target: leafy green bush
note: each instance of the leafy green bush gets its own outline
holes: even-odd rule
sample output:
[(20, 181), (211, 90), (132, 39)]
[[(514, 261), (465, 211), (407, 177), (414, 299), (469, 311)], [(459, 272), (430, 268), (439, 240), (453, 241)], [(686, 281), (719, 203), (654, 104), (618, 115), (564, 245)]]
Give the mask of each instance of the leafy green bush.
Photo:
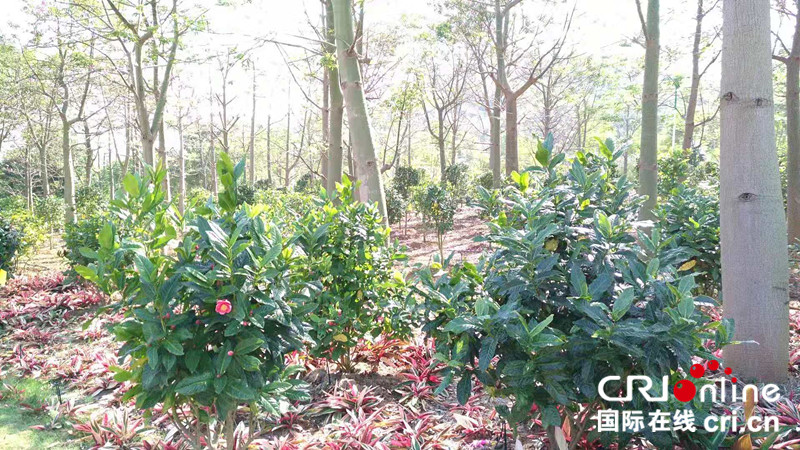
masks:
[(107, 206), (106, 195), (99, 185), (93, 184), (94, 185), (82, 186), (76, 190), (75, 198), (76, 216), (78, 220), (100, 216)]
[(97, 216), (72, 223), (67, 223), (65, 227), (64, 237), (65, 245), (64, 255), (68, 261), (71, 268), (80, 265), (87, 265), (91, 263), (93, 259), (88, 258), (81, 253), (81, 249), (99, 249), (98, 234), (108, 219), (103, 216)]
[(489, 191), (493, 189), (493, 176), (492, 172), (487, 172), (480, 176), (476, 179), (477, 185)]
[(663, 199), (655, 212), (657, 219), (655, 224), (665, 242), (659, 249), (661, 259), (671, 258), (680, 265), (679, 270), (694, 274), (695, 278), (705, 294), (714, 296), (721, 290), (721, 273), (719, 201), (715, 196), (707, 195), (696, 189), (680, 186), (672, 190), (671, 194)]
[(16, 235), (19, 242), (16, 251), (16, 261), (29, 255), (39, 246), (44, 242), (48, 231), (42, 219), (40, 218), (27, 208), (26, 199), (21, 196), (12, 196), (8, 197), (0, 198), (0, 217), (9, 222), (16, 231)]
[(415, 168), (408, 166), (400, 166), (396, 168), (394, 177), (392, 183), (393, 188), (397, 191), (400, 196), (407, 201), (411, 199), (414, 188), (418, 186), (422, 183), (424, 176), (424, 170)]
[(237, 201), (241, 204), (247, 203), (251, 205), (255, 203), (255, 189), (245, 184), (242, 184), (237, 187)]
[(187, 207), (192, 205), (205, 204), (212, 195), (212, 193), (204, 188), (200, 187), (193, 187), (187, 194)]
[(466, 202), (472, 188), (472, 182), (468, 174), (468, 166), (463, 163), (457, 163), (447, 167), (445, 173), (445, 181), (446, 187), (451, 196), (458, 206), (460, 206)]
[(441, 260), (444, 260), (444, 239), (446, 232), (453, 229), (453, 222), (456, 209), (456, 202), (453, 196), (446, 188), (439, 184), (429, 184), (417, 190), (414, 196), (414, 203), (417, 210), (422, 216), (423, 227), (427, 230), (433, 230), (436, 234), (438, 247)]
[(64, 224), (64, 217), (65, 210), (63, 197), (52, 195), (47, 197), (41, 197), (36, 199), (34, 205), (34, 213), (41, 221), (48, 231), (53, 231), (60, 230)]
[(395, 224), (401, 222), (405, 215), (408, 207), (408, 203), (392, 185), (386, 191), (386, 205), (389, 224)]
[(308, 315), (312, 326), (310, 333), (315, 344), (311, 350), (312, 355), (326, 357), (336, 362), (344, 370), (353, 370), (351, 351), (361, 337), (376, 337), (382, 333), (404, 338), (411, 332), (411, 319), (405, 304), (408, 291), (404, 278), (393, 266), (406, 258), (395, 243), (390, 240), (389, 229), (383, 225), (382, 215), (374, 205), (360, 203), (354, 197), (356, 186), (345, 176), (337, 188), (337, 197), (309, 210), (298, 225), (297, 241), (306, 257), (297, 261), (296, 271), (302, 279), (319, 280), (321, 290), (313, 298), (314, 312)]
[(671, 194), (676, 189), (682, 186), (691, 186), (697, 189), (710, 192), (717, 189), (719, 181), (719, 166), (716, 161), (705, 158), (699, 151), (692, 149), (676, 149), (661, 156), (658, 163), (659, 177), (659, 195), (665, 197)]
[(0, 216), (0, 269), (8, 273), (12, 273), (23, 242), (23, 238), (20, 232), (8, 221)]
[[(572, 423), (584, 404), (590, 418), (595, 408), (620, 408), (619, 404), (607, 404), (597, 395), (598, 382), (606, 376), (649, 375), (660, 389), (662, 375), (670, 375), (673, 382), (681, 378), (680, 369), (687, 373), (694, 357), (713, 359), (712, 352), (730, 341), (733, 324), (712, 322), (696, 304), (711, 302), (707, 297), (695, 298), (691, 291), (695, 286), (692, 276), (677, 277), (675, 268), (662, 263), (636, 244), (634, 225), (640, 200), (625, 177), (614, 179), (614, 165), (621, 152), (613, 152), (608, 144), (600, 143), (600, 155), (578, 153), (567, 170), (558, 170), (564, 154), (553, 157), (548, 148), (540, 148), (536, 158), (541, 166), (525, 173), (513, 175), (514, 184), (504, 189), (502, 200), (504, 207), (489, 223), (490, 233), (485, 238), (495, 250), (477, 265), (464, 263), (445, 273), (439, 265), (421, 273), (427, 319), (423, 330), (435, 339), (438, 357), (446, 366), (441, 390), (457, 379), (456, 393), (460, 403), (468, 401), (475, 378), (494, 394), (509, 401), (497, 407), (499, 413), (513, 424), (536, 418), (551, 431), (568, 417)], [(694, 403), (683, 405), (673, 399), (666, 403), (647, 403), (636, 397), (629, 408), (645, 411), (700, 407)], [(586, 437), (591, 442), (598, 439), (606, 446), (614, 439), (623, 447), (631, 435), (593, 432)], [(671, 448), (673, 438), (668, 432), (645, 436), (659, 448)]]
[[(295, 369), (285, 367), (284, 356), (289, 352), (302, 348), (306, 335), (300, 317), (307, 313), (308, 284), (291, 276), (290, 269), (296, 254), (275, 225), (265, 223), (252, 208), (239, 205), (237, 185), (244, 171), (243, 162), (234, 167), (227, 155), (222, 153), (217, 172), (224, 188), (219, 195), (219, 204), (188, 210), (185, 218), (188, 232), (181, 238), (175, 231), (184, 225), (172, 207), (167, 204), (161, 182), (166, 174), (162, 168), (149, 170), (144, 178), (129, 174), (123, 180), (124, 194), (112, 203), (111, 211), (116, 220), (105, 224), (98, 235), (100, 247), (88, 266), (76, 266), (77, 271), (109, 292), (121, 292), (126, 319), (112, 328), (116, 338), (123, 343), (119, 352), (120, 360), (129, 362), (130, 369), (114, 368), (116, 380), (133, 383), (121, 401), (135, 399), (139, 408), (148, 409), (161, 402), (194, 443), (200, 437), (224, 431), (228, 444), (234, 441), (235, 413), (240, 403), (247, 403), (251, 409), (276, 414), (281, 402), (306, 398), (301, 382), (291, 377)], [(180, 412), (187, 405), (198, 420), (187, 422)], [(163, 252), (167, 246), (176, 246), (174, 252)]]
[(297, 181), (295, 185), (294, 191), (304, 193), (314, 193), (318, 192), (321, 186), (321, 181), (311, 173), (309, 172), (302, 175)]
[(262, 179), (260, 180), (256, 180), (254, 184), (254, 189), (257, 191), (261, 191), (270, 189), (274, 186), (271, 179)]

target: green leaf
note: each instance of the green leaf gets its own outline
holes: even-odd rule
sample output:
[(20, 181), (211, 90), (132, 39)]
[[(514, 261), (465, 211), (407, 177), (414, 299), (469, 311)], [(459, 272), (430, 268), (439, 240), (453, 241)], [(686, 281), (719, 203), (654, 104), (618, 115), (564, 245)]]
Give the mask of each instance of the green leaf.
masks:
[(607, 239), (611, 237), (612, 233), (612, 227), (610, 222), (606, 214), (599, 210), (596, 210), (594, 220), (595, 226), (598, 231), (603, 237)]
[(613, 320), (616, 321), (623, 317), (628, 311), (631, 307), (634, 299), (635, 293), (633, 288), (627, 288), (621, 292), (613, 304), (612, 315)]
[(136, 178), (132, 173), (127, 173), (123, 179), (122, 183), (125, 190), (131, 197), (138, 197), (140, 193), (138, 180)]
[(462, 377), (457, 385), (457, 398), (458, 402), (462, 405), (466, 404), (469, 399), (471, 395), (472, 386), (471, 373), (464, 373)]
[(193, 395), (202, 392), (208, 388), (208, 383), (214, 376), (209, 372), (203, 372), (205, 373), (185, 378), (178, 382), (175, 388), (176, 392), (183, 395)]
[(554, 314), (552, 314), (541, 322), (536, 325), (528, 334), (528, 338), (534, 338), (539, 334), (552, 322), (554, 318)]
[(88, 267), (80, 265), (75, 265), (74, 269), (78, 274), (84, 278), (89, 281), (95, 282), (99, 281), (99, 277), (93, 270)]
[(198, 366), (202, 354), (201, 350), (193, 349), (187, 352), (184, 362), (186, 366), (190, 372), (195, 372)]
[(495, 355), (497, 344), (498, 343), (496, 338), (492, 336), (488, 336), (483, 339), (481, 345), (479, 352), (479, 364), (478, 366), (479, 370), (484, 371), (488, 368), (491, 361)]
[(224, 391), (233, 398), (238, 400), (249, 401), (255, 399), (255, 394), (254, 390), (247, 386), (243, 381), (235, 379), (230, 379)]
[(251, 352), (259, 348), (264, 342), (264, 340), (260, 338), (248, 338), (239, 342), (234, 349), (234, 353), (238, 355), (241, 354), (243, 355)]
[(248, 355), (237, 355), (236, 359), (245, 371), (258, 371), (261, 365), (260, 360), (254, 356)]
[(174, 355), (180, 356), (184, 354), (183, 348), (181, 344), (175, 341), (171, 339), (166, 339), (163, 343), (164, 348), (168, 351)]

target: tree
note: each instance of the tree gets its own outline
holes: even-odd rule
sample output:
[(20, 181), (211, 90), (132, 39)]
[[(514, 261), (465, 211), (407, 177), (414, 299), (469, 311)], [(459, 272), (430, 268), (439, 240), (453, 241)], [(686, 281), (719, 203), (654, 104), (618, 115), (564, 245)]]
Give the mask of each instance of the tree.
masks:
[[(572, 21), (572, 13), (567, 15), (560, 34), (550, 45), (540, 49), (540, 40), (544, 39), (546, 29), (551, 27), (549, 23), (544, 23), (533, 29), (523, 29), (528, 47), (517, 54), (512, 54), (509, 28), (510, 14), (513, 7), (519, 4), (522, 0), (511, 0), (504, 5), (500, 0), (495, 0), (495, 19), (494, 42), (497, 61), (496, 74), (493, 79), (500, 89), (505, 100), (506, 114), (506, 152), (505, 156), (506, 168), (506, 175), (519, 170), (518, 141), (518, 100), (531, 87), (542, 79), (556, 64), (570, 57), (561, 54), (565, 49), (566, 40)], [(521, 79), (521, 86), (514, 88), (509, 84), (513, 75)]]
[[(800, 237), (800, 6), (798, 0), (780, 1), (779, 9), (783, 15), (790, 17), (794, 22), (794, 28), (791, 47), (787, 47), (779, 35), (777, 41), (785, 53), (785, 56), (774, 55), (773, 58), (783, 63), (786, 68), (786, 110), (787, 158), (786, 169), (787, 187), (786, 194), (789, 244), (796, 243)], [(792, 3), (795, 8), (789, 8), (786, 3)]]
[(657, 203), (657, 179), (658, 173), (657, 164), (658, 142), (658, 83), (660, 43), (659, 18), (659, 0), (648, 0), (646, 20), (642, 10), (641, 0), (636, 0), (636, 4), (644, 37), (645, 55), (645, 68), (642, 95), (642, 111), (641, 134), (639, 165), (639, 194), (647, 197), (640, 210), (640, 220), (654, 220), (653, 210)]
[(361, 75), (355, 46), (356, 42), (353, 29), (352, 4), (350, 0), (333, 0), (333, 5), (338, 65), (341, 85), (345, 102), (350, 133), (352, 140), (353, 161), (356, 179), (362, 183), (358, 192), (359, 200), (363, 202), (377, 202), (379, 210), (384, 218), (387, 217), (382, 177), (376, 156), (369, 117), (361, 81)]
[(735, 320), (735, 337), (737, 341), (754, 341), (759, 344), (744, 343), (725, 349), (725, 362), (747, 379), (756, 378), (763, 382), (783, 382), (787, 379), (788, 356), (788, 258), (785, 238), (787, 230), (782, 201), (775, 137), (770, 40), (770, 0), (750, 0), (746, 1), (724, 1), (723, 6), (723, 33), (721, 99), (721, 181), (720, 192), (723, 308), (724, 317)]
[[(423, 58), (424, 72), (420, 81), (424, 95), (420, 96), (427, 128), (430, 134), (436, 142), (438, 147), (441, 180), (444, 181), (446, 168), (448, 165), (445, 146), (449, 136), (455, 139), (453, 125), (458, 122), (457, 114), (463, 101), (468, 71), (466, 68), (467, 64), (452, 43), (445, 45), (446, 49), (440, 52), (427, 52)], [(433, 121), (430, 116), (435, 116)]]
[[(701, 54), (710, 47), (710, 43), (701, 49), (703, 34), (703, 30), (702, 26), (704, 18), (715, 8), (719, 0), (716, 0), (712, 6), (707, 10), (704, 9), (704, 0), (697, 0), (696, 26), (693, 40), (692, 61), (692, 72), (690, 92), (689, 98), (684, 119), (684, 128), (683, 149), (688, 149), (692, 147), (694, 135), (694, 130), (697, 125), (695, 118), (699, 94), (700, 83), (701, 79), (719, 56), (719, 52), (715, 53), (702, 70), (700, 68), (700, 62)], [(718, 32), (714, 32), (712, 43), (718, 36)]]
[[(169, 38), (170, 46), (166, 57), (166, 64), (163, 76), (158, 80), (158, 71), (154, 72), (154, 79), (158, 84), (151, 87), (155, 91), (156, 104), (151, 114), (147, 98), (149, 94), (144, 73), (144, 48), (151, 39), (155, 39), (163, 21), (153, 24), (141, 17), (142, 5), (134, 8), (137, 19), (133, 20), (127, 19), (120, 7), (124, 4), (118, 0), (105, 0), (104, 4), (112, 10), (107, 14), (115, 16), (121, 25), (128, 33), (119, 33), (115, 24), (107, 23), (111, 36), (118, 41), (129, 62), (130, 79), (120, 70), (120, 78), (133, 95), (139, 131), (140, 131), (144, 162), (150, 165), (155, 165), (154, 145), (163, 125), (163, 115), (166, 104), (168, 87), (171, 81), (171, 73), (176, 60), (177, 51), (180, 38), (185, 31), (180, 29), (177, 0), (172, 0), (172, 5), (167, 14), (172, 20), (172, 34)], [(157, 0), (150, 0), (150, 4), (154, 16), (158, 16)], [(128, 48), (132, 41), (134, 48)], [(158, 52), (153, 57), (158, 59)], [(153, 69), (157, 70), (158, 64)]]
[(326, 11), (325, 15), (326, 39), (326, 47), (325, 66), (328, 78), (329, 87), (328, 92), (329, 97), (328, 110), (328, 124), (329, 128), (327, 139), (328, 144), (326, 189), (329, 195), (335, 192), (336, 183), (341, 181), (343, 156), (342, 151), (342, 132), (344, 107), (338, 67), (336, 59), (336, 49), (333, 5), (332, 0), (325, 0)]
[[(61, 16), (65, 11), (53, 10), (46, 16), (36, 17), (43, 23), (53, 24), (50, 46), (55, 53), (44, 60), (29, 60), (37, 55), (26, 56), (26, 63), (37, 83), (41, 94), (47, 96), (57, 107), (57, 113), (61, 123), (61, 145), (64, 176), (64, 186), (65, 218), (68, 223), (75, 223), (75, 168), (70, 133), (73, 125), (88, 118), (84, 113), (91, 84), (92, 75), (95, 70), (93, 61), (95, 45), (94, 36), (83, 41), (76, 30), (77, 26), (73, 21), (63, 25)], [(55, 90), (47, 83), (49, 79), (54, 80)]]

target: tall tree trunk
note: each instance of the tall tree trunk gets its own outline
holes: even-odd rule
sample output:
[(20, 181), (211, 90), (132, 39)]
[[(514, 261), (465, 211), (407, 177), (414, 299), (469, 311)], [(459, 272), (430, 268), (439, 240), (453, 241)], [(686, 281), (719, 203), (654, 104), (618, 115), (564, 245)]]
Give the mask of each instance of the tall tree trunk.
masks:
[(83, 127), (85, 142), (86, 157), (85, 166), (85, 181), (87, 186), (91, 185), (92, 181), (92, 171), (95, 157), (94, 152), (91, 145), (91, 135), (88, 124), (88, 121), (84, 120), (83, 123)]
[(256, 104), (256, 72), (254, 66), (253, 70), (252, 91), (252, 105), (250, 129), (249, 150), (250, 155), (249, 168), (249, 183), (252, 188), (255, 182), (255, 126)]
[[(335, 193), (335, 184), (341, 181), (343, 159), (342, 142), (342, 133), (344, 110), (343, 98), (340, 83), (338, 65), (334, 64), (328, 67), (330, 104), (329, 109), (329, 120), (328, 163), (326, 189), (329, 195)], [(326, 14), (328, 27), (326, 31), (328, 52), (332, 54), (336, 53), (334, 19), (332, 0), (326, 0)]]
[(783, 60), (786, 66), (786, 94), (787, 138), (788, 142), (786, 171), (787, 181), (787, 205), (788, 239), (790, 244), (797, 243), (800, 238), (800, 11), (795, 16), (795, 26), (791, 53)]
[(436, 137), (437, 139), (437, 145), (439, 153), (440, 173), (440, 179), (443, 184), (445, 182), (445, 178), (447, 163), (447, 159), (445, 149), (445, 143), (444, 120), (443, 114), (441, 109), (437, 111), (437, 121), (438, 133)]
[(723, 37), (721, 94), (721, 182), (720, 189), (723, 316), (735, 320), (735, 340), (740, 341), (754, 341), (759, 344), (744, 343), (727, 347), (724, 352), (725, 362), (747, 380), (754, 378), (766, 383), (781, 383), (787, 380), (789, 327), (788, 288), (788, 258), (785, 237), (787, 232), (782, 200), (775, 139), (771, 57), (770, 0), (727, 1), (723, 1)]
[(25, 184), (26, 204), (29, 211), (33, 211), (33, 187), (30, 158), (31, 154), (30, 146), (25, 146), (25, 165), (24, 169), (25, 177)]
[(159, 163), (166, 171), (162, 185), (165, 192), (166, 201), (170, 203), (172, 199), (171, 194), (171, 188), (169, 164), (166, 151), (165, 134), (164, 121), (161, 119), (158, 134), (159, 145), (158, 149)]
[[(322, 131), (323, 145), (320, 157), (320, 169), (323, 180), (322, 181), (327, 188), (327, 175), (329, 163), (328, 158), (330, 137), (330, 77), (328, 67), (323, 67), (322, 94), (322, 106), (321, 110), (322, 122)], [(323, 51), (326, 49), (323, 44)]]
[(47, 162), (47, 146), (45, 145), (38, 146), (40, 163), (40, 168), (41, 178), (44, 196), (46, 197), (50, 195), (50, 186), (48, 169)]
[(213, 94), (211, 90), (209, 92), (209, 149), (211, 181), (211, 191), (215, 198), (218, 194), (216, 163), (215, 143), (216, 137), (214, 130), (213, 109)]
[(379, 209), (385, 220), (387, 216), (382, 178), (376, 155), (366, 103), (362, 86), (359, 62), (353, 48), (354, 39), (352, 9), (352, 4), (350, 0), (333, 0), (337, 53), (337, 59), (340, 75), (340, 82), (344, 96), (354, 155), (354, 166), (356, 178), (362, 182), (359, 192), (359, 199), (363, 202), (376, 202)]
[(685, 116), (683, 144), (681, 148), (686, 149), (692, 148), (693, 136), (695, 125), (695, 115), (699, 92), (700, 76), (699, 62), (700, 58), (700, 48), (702, 33), (703, 7), (703, 0), (697, 0), (697, 9), (696, 26), (693, 45), (692, 60), (692, 73), (690, 93)]
[[(492, 151), (495, 157), (494, 165), (491, 165), (491, 155), (490, 162), (493, 174), (493, 184), (495, 188), (500, 187), (502, 183), (500, 141), (501, 140), (502, 128), (500, 116), (501, 112), (501, 97), (503, 94), (501, 86), (507, 86), (505, 54), (505, 29), (504, 24), (505, 14), (504, 9), (501, 5), (501, 0), (495, 0), (495, 50), (497, 62), (496, 73), (497, 78), (493, 109), (494, 129), (494, 133), (492, 144)], [(506, 166), (506, 174), (511, 173)], [(508, 139), (508, 133), (505, 138)], [(508, 153), (505, 158), (508, 159)]]
[(659, 0), (648, 0), (646, 23), (642, 23), (645, 30), (645, 66), (642, 96), (642, 113), (641, 136), (639, 166), (639, 194), (647, 197), (641, 208), (639, 216), (641, 220), (654, 220), (653, 212), (657, 202), (657, 163), (658, 141), (658, 86), (660, 45), (659, 40)]
[(268, 185), (272, 185), (272, 173), (271, 150), (271, 115), (268, 115), (268, 120), (266, 134), (267, 132), (267, 177)]
[(284, 182), (284, 186), (287, 190), (289, 188), (290, 176), (290, 152), (291, 148), (290, 143), (291, 119), (291, 107), (289, 106), (287, 113), (287, 123), (285, 133), (285, 159)]
[(109, 195), (110, 193), (110, 200), (113, 200), (115, 197), (115, 189), (114, 170), (113, 166), (114, 162), (112, 152), (112, 147), (110, 143), (111, 142), (107, 142), (108, 148), (108, 155), (110, 190)]
[(517, 113), (517, 97), (506, 95), (506, 152), (505, 156), (506, 170), (506, 176), (519, 169), (518, 150), (518, 136)]
[(63, 187), (65, 207), (65, 219), (67, 223), (73, 223), (76, 221), (75, 198), (75, 173), (72, 150), (70, 140), (70, 131), (71, 123), (62, 118), (62, 145), (63, 167), (64, 174), (63, 181)]
[(185, 179), (185, 159), (184, 136), (184, 132), (182, 111), (179, 111), (178, 117), (179, 149), (178, 153), (179, 185), (179, 197), (178, 206), (179, 212), (183, 215), (185, 211), (186, 194)]

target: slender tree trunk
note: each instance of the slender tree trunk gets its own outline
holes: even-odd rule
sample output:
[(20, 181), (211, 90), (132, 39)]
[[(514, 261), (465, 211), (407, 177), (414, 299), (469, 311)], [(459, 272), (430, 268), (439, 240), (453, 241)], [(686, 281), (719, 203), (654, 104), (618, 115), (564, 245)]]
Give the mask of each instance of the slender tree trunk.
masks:
[(327, 189), (327, 175), (329, 163), (328, 158), (330, 144), (330, 83), (329, 68), (323, 68), (322, 93), (322, 108), (321, 112), (322, 120), (322, 129), (323, 145), (320, 157), (320, 167), (323, 180), (322, 181)]
[(287, 113), (287, 122), (285, 134), (285, 159), (284, 182), (284, 186), (288, 191), (290, 179), (290, 152), (291, 148), (290, 143), (291, 119), (291, 107), (289, 106)]
[(441, 109), (437, 111), (437, 119), (438, 133), (436, 137), (437, 139), (437, 145), (439, 153), (440, 173), (440, 179), (443, 184), (445, 181), (445, 177), (447, 164), (447, 160), (445, 148), (444, 121), (443, 113)]
[(791, 53), (784, 60), (786, 67), (786, 94), (787, 138), (788, 142), (786, 171), (787, 181), (787, 191), (786, 196), (787, 204), (788, 242), (792, 244), (797, 243), (800, 238), (800, 12), (795, 17), (795, 26)]
[(38, 145), (40, 164), (40, 168), (41, 178), (44, 196), (46, 197), (50, 195), (50, 186), (48, 169), (47, 162), (47, 149), (46, 145)]
[(62, 144), (63, 166), (64, 175), (63, 180), (63, 185), (65, 208), (65, 219), (67, 223), (74, 223), (76, 219), (75, 202), (75, 173), (72, 150), (70, 140), (70, 131), (71, 123), (62, 118)]
[[(328, 68), (330, 101), (329, 110), (329, 130), (330, 134), (328, 144), (328, 164), (326, 188), (329, 195), (335, 193), (335, 184), (341, 181), (343, 159), (342, 144), (342, 133), (344, 109), (343, 98), (340, 83), (338, 65), (332, 65)], [(327, 44), (328, 52), (332, 54), (336, 53), (334, 18), (332, 0), (326, 0), (327, 34)]]
[(649, 0), (647, 10), (645, 45), (645, 69), (642, 96), (642, 113), (641, 136), (639, 166), (639, 194), (647, 197), (641, 208), (639, 217), (643, 220), (654, 220), (653, 212), (657, 202), (657, 174), (658, 130), (658, 86), (660, 45), (659, 20), (659, 0)]
[(85, 169), (85, 178), (87, 186), (91, 185), (92, 181), (92, 172), (94, 160), (95, 159), (94, 152), (91, 145), (91, 135), (88, 124), (88, 121), (84, 120), (83, 123), (83, 129), (84, 133), (86, 154)]
[(359, 62), (353, 48), (354, 39), (352, 9), (352, 4), (350, 0), (333, 0), (337, 53), (340, 76), (340, 83), (343, 91), (355, 158), (354, 165), (356, 178), (362, 182), (359, 197), (362, 202), (376, 202), (379, 210), (385, 219), (387, 217), (383, 184), (374, 146), (369, 118), (362, 86)]
[(25, 146), (25, 165), (24, 169), (25, 175), (25, 184), (26, 204), (29, 211), (33, 211), (33, 195), (32, 178), (30, 158), (30, 146)]
[(210, 89), (209, 94), (209, 149), (211, 181), (211, 191), (215, 198), (218, 194), (216, 163), (215, 143), (216, 137), (214, 130), (213, 107), (213, 95)]
[(268, 115), (268, 120), (266, 133), (267, 135), (267, 177), (268, 183), (271, 187), (272, 179), (272, 173), (271, 150), (271, 115)]
[(111, 142), (107, 142), (108, 146), (109, 176), (110, 184), (109, 182), (110, 188), (110, 200), (113, 200), (115, 197), (115, 187), (114, 170), (113, 166), (114, 162), (112, 152), (112, 147), (110, 143)]
[(693, 140), (693, 136), (695, 125), (695, 117), (699, 91), (700, 77), (699, 63), (700, 57), (700, 48), (702, 33), (703, 7), (703, 0), (698, 0), (697, 5), (697, 9), (696, 26), (693, 45), (692, 62), (692, 73), (690, 93), (685, 116), (683, 144), (682, 148), (687, 149), (691, 148)]
[(183, 215), (185, 211), (186, 194), (185, 177), (185, 158), (184, 137), (184, 133), (182, 111), (179, 111), (178, 118), (179, 148), (178, 154), (179, 184), (179, 197), (178, 206), (179, 212)]
[(249, 168), (249, 183), (252, 188), (255, 182), (255, 126), (256, 104), (256, 73), (255, 68), (253, 68), (252, 93), (252, 105), (250, 129), (249, 150), (250, 155)]
[(166, 151), (165, 136), (165, 131), (163, 119), (160, 122), (158, 134), (159, 145), (158, 149), (159, 159), (159, 164), (161, 164), (166, 171), (164, 179), (162, 183), (165, 193), (167, 202), (171, 202), (172, 199), (171, 194), (171, 188), (169, 164)]
[[(501, 187), (502, 181), (502, 176), (500, 142), (501, 138), (502, 128), (500, 116), (501, 112), (501, 105), (503, 92), (501, 86), (507, 85), (506, 73), (505, 52), (504, 14), (500, 0), (495, 0), (495, 50), (497, 62), (496, 75), (497, 79), (495, 91), (493, 110), (494, 131), (491, 150), (494, 157), (494, 165), (490, 154), (490, 163), (493, 175), (493, 184), (495, 188)], [(506, 167), (506, 174), (510, 173)], [(508, 133), (505, 138), (508, 139)]]
[(727, 1), (723, 1), (723, 37), (721, 94), (721, 179), (720, 192), (723, 308), (724, 317), (735, 320), (735, 340), (740, 341), (754, 341), (758, 344), (745, 343), (728, 347), (724, 351), (725, 363), (747, 380), (754, 378), (767, 383), (784, 383), (787, 378), (789, 329), (788, 324), (788, 261), (786, 241), (786, 219), (783, 208), (775, 139), (771, 57), (770, 0)]
[(517, 153), (518, 143), (517, 106), (517, 97), (506, 95), (506, 153), (505, 157), (506, 169), (506, 175), (509, 175), (513, 172), (519, 170), (518, 152)]
[(410, 121), (411, 120), (407, 121), (407, 153), (408, 167), (412, 167), (412, 157), (411, 136), (411, 126)]

